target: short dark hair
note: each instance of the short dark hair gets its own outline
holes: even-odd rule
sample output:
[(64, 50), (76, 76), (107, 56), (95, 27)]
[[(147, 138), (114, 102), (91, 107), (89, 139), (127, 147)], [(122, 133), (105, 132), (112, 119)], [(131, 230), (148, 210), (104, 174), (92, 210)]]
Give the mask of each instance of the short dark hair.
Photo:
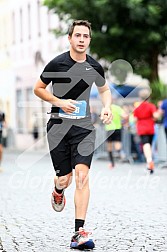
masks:
[(68, 33), (69, 36), (71, 37), (73, 33), (75, 25), (76, 26), (84, 26), (88, 27), (89, 31), (90, 38), (91, 36), (91, 23), (89, 21), (85, 20), (75, 20), (71, 25), (69, 28)]

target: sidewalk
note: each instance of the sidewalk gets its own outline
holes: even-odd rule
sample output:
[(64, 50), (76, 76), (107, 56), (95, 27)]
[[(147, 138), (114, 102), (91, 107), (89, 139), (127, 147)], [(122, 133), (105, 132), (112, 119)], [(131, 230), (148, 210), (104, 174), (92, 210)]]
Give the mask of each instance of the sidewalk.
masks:
[[(156, 168), (156, 173), (150, 176), (144, 169), (144, 164), (139, 164), (129, 165), (128, 163), (118, 164), (112, 171), (108, 167), (108, 161), (102, 160), (93, 160), (92, 166), (90, 172), (90, 184), (91, 192), (90, 203), (87, 216), (86, 225), (87, 229), (93, 232), (96, 246), (95, 251), (101, 252), (105, 251), (112, 252), (133, 252), (146, 251), (151, 252), (156, 251), (167, 252), (167, 216), (166, 212), (167, 206), (167, 169)], [(53, 211), (50, 203), (50, 199), (53, 183), (53, 177), (54, 173), (49, 155), (44, 155), (46, 151), (26, 152), (10, 151), (6, 150), (4, 154), (3, 171), (0, 175), (0, 238), (0, 251), (7, 252), (12, 252), (16, 251), (23, 252), (46, 252), (57, 251), (64, 252), (71, 251), (69, 248), (70, 241), (74, 228), (74, 214), (73, 195), (75, 186), (74, 181), (70, 187), (66, 191), (66, 195), (67, 201), (65, 209), (60, 214)]]

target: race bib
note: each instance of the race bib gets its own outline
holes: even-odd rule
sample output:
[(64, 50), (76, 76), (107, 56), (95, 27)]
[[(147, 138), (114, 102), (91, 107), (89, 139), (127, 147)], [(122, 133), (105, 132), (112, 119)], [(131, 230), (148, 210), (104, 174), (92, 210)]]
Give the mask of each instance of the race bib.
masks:
[(76, 105), (75, 103), (76, 108), (74, 112), (70, 114), (65, 113), (60, 107), (59, 112), (59, 117), (62, 117), (72, 119), (77, 119), (84, 118), (86, 115), (86, 111), (87, 105), (86, 101), (77, 101)]

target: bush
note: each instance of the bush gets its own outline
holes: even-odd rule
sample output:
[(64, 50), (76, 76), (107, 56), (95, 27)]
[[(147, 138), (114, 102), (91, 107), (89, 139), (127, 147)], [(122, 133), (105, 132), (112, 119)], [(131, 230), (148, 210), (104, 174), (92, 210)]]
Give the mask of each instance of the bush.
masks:
[(156, 106), (158, 102), (158, 101), (162, 100), (166, 98), (167, 98), (167, 85), (165, 84), (161, 81), (155, 81), (151, 83), (150, 82), (150, 87), (152, 91), (151, 98), (151, 102), (153, 102)]

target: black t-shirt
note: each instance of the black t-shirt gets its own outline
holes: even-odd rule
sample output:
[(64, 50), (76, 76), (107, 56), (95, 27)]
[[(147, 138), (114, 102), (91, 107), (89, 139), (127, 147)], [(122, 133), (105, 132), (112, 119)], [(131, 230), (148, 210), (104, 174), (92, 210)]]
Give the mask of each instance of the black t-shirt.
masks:
[[(89, 100), (91, 88), (93, 83), (94, 83), (99, 87), (103, 86), (105, 83), (104, 71), (101, 65), (89, 55), (86, 55), (86, 59), (83, 63), (79, 63), (73, 60), (70, 56), (70, 52), (68, 51), (56, 57), (47, 64), (44, 69), (40, 77), (43, 82), (48, 85), (51, 81), (52, 83), (53, 91), (53, 95), (61, 99), (71, 99), (79, 101), (83, 100), (87, 102), (87, 106), (86, 115), (90, 116)], [(52, 107), (51, 113), (58, 113), (60, 108), (53, 106)]]

